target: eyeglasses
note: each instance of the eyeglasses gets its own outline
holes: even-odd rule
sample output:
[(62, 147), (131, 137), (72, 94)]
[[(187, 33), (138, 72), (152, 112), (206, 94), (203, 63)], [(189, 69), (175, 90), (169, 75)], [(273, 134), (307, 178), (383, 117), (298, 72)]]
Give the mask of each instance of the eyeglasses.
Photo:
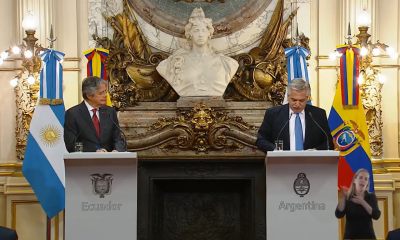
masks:
[(102, 96), (107, 94), (107, 90), (105, 90), (99, 93), (95, 93), (98, 95)]

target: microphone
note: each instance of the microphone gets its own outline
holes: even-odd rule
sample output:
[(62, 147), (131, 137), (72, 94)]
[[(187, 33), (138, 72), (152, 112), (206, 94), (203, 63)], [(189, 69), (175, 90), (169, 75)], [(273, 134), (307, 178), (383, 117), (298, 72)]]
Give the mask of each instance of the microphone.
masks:
[(281, 129), (278, 134), (278, 136), (276, 140), (279, 140), (279, 137), (285, 126), (287, 125), (291, 118), (293, 114), (293, 112), (291, 113), (289, 118)]
[[(76, 143), (78, 139), (78, 138), (83, 131), (86, 130), (86, 129), (88, 126), (90, 122), (88, 122), (82, 130), (77, 134), (75, 139), (73, 143), (74, 143), (74, 149), (76, 144)], [(93, 118), (94, 117), (90, 118), (93, 119)]]
[[(111, 113), (108, 113), (108, 115), (110, 119), (113, 123), (119, 130), (123, 135), (124, 137), (124, 149), (126, 153), (127, 151), (127, 145), (126, 136), (125, 134), (121, 129), (117, 123), (116, 125), (116, 123), (112, 118)], [(104, 113), (106, 112), (101, 112)]]
[(311, 112), (309, 112), (309, 114), (314, 123), (320, 128), (325, 135), (326, 136), (327, 146), (327, 150), (330, 150), (329, 145), (329, 141), (328, 136), (326, 132), (314, 119)]

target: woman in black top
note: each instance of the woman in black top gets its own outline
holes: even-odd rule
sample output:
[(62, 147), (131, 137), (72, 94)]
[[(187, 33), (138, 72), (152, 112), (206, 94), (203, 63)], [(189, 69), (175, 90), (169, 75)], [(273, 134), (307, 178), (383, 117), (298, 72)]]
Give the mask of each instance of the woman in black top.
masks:
[(365, 169), (359, 169), (353, 178), (352, 183), (349, 189), (342, 187), (342, 196), (337, 206), (335, 213), (337, 218), (343, 218), (346, 214), (346, 224), (345, 228), (344, 239), (376, 239), (376, 238), (371, 219), (378, 220), (381, 214), (381, 213), (378, 207), (377, 199), (374, 193), (370, 193), (367, 191), (369, 187), (369, 172)]

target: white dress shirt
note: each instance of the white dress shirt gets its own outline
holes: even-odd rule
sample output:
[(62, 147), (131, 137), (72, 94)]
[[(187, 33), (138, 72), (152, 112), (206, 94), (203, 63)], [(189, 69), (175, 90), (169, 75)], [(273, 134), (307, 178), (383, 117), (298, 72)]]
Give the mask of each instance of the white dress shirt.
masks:
[[(96, 108), (94, 108), (85, 100), (85, 102), (84, 100), (86, 106), (87, 106), (91, 119), (93, 119), (93, 112), (92, 110)], [(97, 108), (96, 115), (100, 123), (99, 110), (99, 108), (98, 110)]]
[[(291, 114), (293, 114), (290, 120), (289, 125), (290, 147), (290, 151), (296, 151), (295, 138), (295, 129), (296, 113), (295, 113), (289, 108), (289, 118)], [(305, 112), (303, 108), (303, 111), (299, 113), (300, 120), (301, 120), (303, 136), (303, 141), (304, 143), (305, 135)]]

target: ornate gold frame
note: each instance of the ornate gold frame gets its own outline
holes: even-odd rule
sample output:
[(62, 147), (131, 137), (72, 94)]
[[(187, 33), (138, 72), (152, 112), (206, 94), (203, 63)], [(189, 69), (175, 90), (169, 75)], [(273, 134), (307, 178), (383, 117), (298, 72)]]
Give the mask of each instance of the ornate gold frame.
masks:
[(35, 79), (35, 83), (31, 85), (27, 83), (27, 78), (20, 78), (19, 83), (14, 89), (16, 97), (16, 102), (15, 100), (17, 110), (16, 119), (16, 125), (15, 129), (16, 139), (16, 155), (18, 159), (22, 160), (24, 159), (25, 151), (26, 146), (29, 132), (30, 124), (36, 104), (38, 98), (38, 94), (40, 87), (40, 75), (37, 73), (33, 74)]
[[(156, 70), (158, 63), (168, 57), (162, 53), (153, 53), (150, 48), (144, 35), (129, 4), (124, 0), (124, 13), (113, 16), (102, 14), (114, 29), (113, 39), (92, 36), (102, 47), (111, 51), (105, 65), (109, 74), (109, 89), (113, 105), (120, 109), (135, 106), (136, 102), (176, 101), (178, 96), (168, 83), (160, 76)], [(283, 22), (283, 1), (279, 0), (270, 22), (258, 47), (253, 48), (250, 52), (233, 56), (239, 63), (239, 68), (236, 74), (232, 79), (224, 95), (225, 99), (232, 101), (272, 101), (274, 105), (282, 104), (287, 83), (286, 60), (284, 52), (284, 48), (292, 46), (291, 40), (286, 39), (288, 28), (298, 9), (291, 14), (287, 20)], [(309, 39), (301, 35), (301, 45), (309, 50)]]

